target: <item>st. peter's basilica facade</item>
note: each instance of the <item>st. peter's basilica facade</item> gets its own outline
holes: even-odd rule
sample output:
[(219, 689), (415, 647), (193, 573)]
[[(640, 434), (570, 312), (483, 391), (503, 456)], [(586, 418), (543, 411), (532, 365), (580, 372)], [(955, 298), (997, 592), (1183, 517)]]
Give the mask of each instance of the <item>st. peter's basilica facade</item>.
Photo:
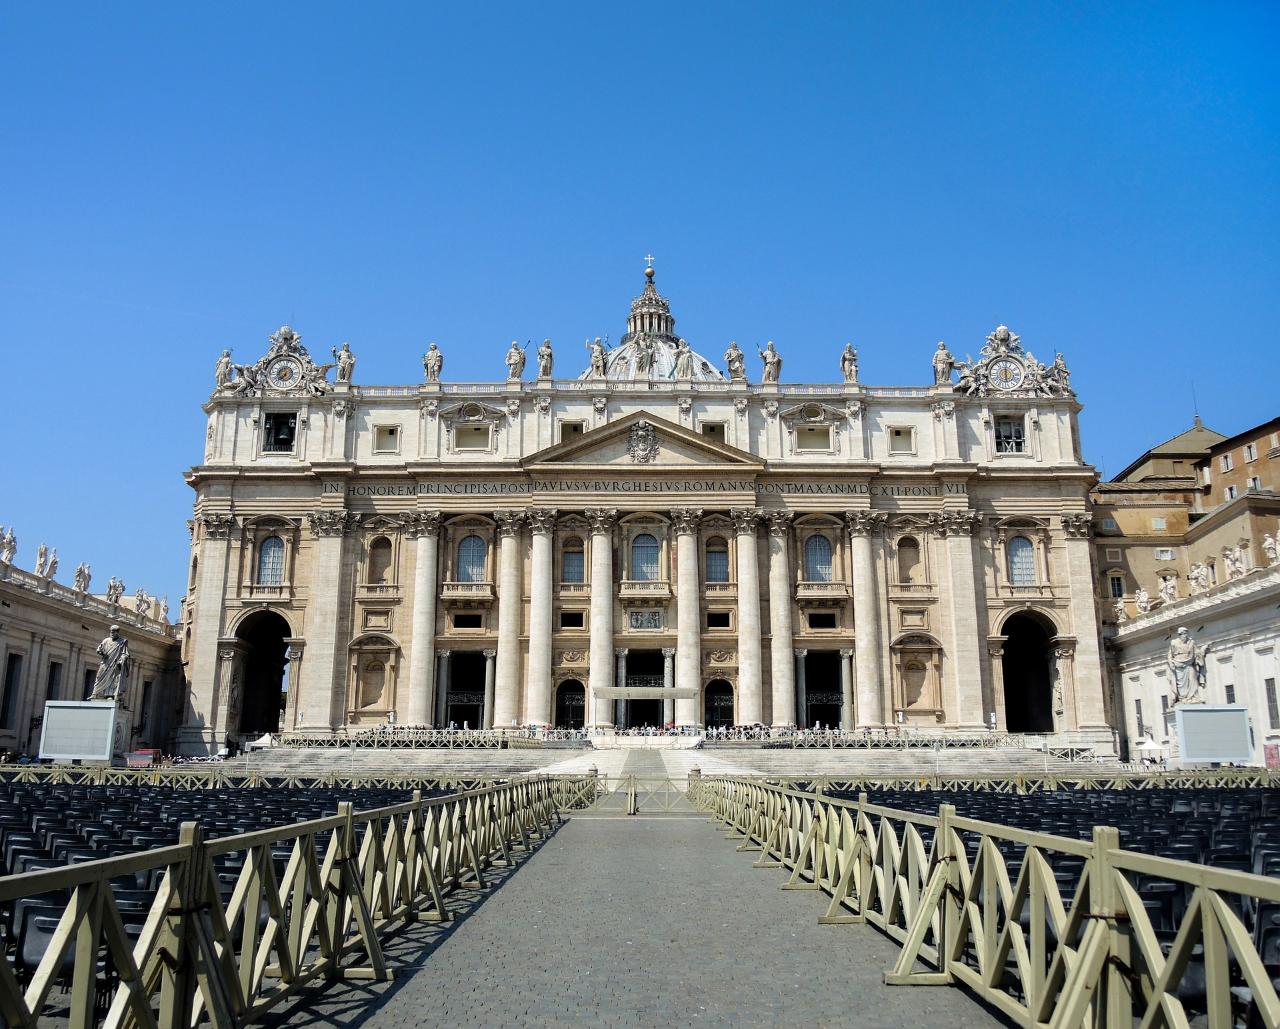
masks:
[[(293, 329), (281, 328), (260, 361), (239, 366), (224, 352), (208, 412), (204, 461), (187, 474), (196, 495), (189, 586), (181, 627), (190, 701), (178, 748), (199, 753), (274, 730), (325, 733), (372, 725), (625, 727), (730, 725), (951, 728), (1055, 733), (1109, 750), (1091, 558), (1088, 494), (1096, 474), (1080, 457), (1076, 401), (1062, 357), (1043, 365), (1002, 325), (989, 336), (977, 361), (957, 363), (943, 345), (920, 359), (929, 385), (883, 388), (859, 383), (856, 352), (832, 353), (842, 381), (828, 386), (784, 383), (778, 349), (730, 346), (720, 362), (699, 355), (682, 340), (650, 268), (617, 347), (594, 340), (573, 359), (551, 347), (508, 350), (506, 382), (449, 383), (441, 347), (423, 355), (423, 382), (405, 386), (355, 385), (355, 357), (346, 346), (318, 366)], [(586, 370), (572, 379), (555, 376), (564, 361)]]

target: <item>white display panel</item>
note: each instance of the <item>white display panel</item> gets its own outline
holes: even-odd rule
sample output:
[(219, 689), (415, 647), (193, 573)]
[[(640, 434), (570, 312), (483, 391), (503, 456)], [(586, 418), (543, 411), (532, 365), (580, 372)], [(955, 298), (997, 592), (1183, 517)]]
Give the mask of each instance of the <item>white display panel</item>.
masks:
[(1248, 709), (1242, 705), (1182, 705), (1175, 709), (1177, 733), (1181, 762), (1188, 764), (1225, 763), (1248, 764), (1252, 761), (1253, 748), (1250, 736)]
[(116, 705), (110, 702), (47, 701), (45, 707), (39, 757), (58, 761), (79, 760), (111, 761), (115, 731)]

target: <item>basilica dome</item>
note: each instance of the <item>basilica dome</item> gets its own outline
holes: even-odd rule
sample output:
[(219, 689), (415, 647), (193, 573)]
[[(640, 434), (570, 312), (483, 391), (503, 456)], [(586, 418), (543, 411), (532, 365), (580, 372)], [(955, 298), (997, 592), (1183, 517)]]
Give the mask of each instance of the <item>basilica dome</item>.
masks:
[[(686, 359), (688, 370), (684, 376), (677, 376), (681, 340), (674, 333), (675, 321), (668, 302), (657, 290), (654, 284), (654, 270), (651, 265), (645, 271), (646, 283), (641, 295), (633, 300), (627, 322), (627, 329), (618, 346), (607, 351), (604, 356), (604, 379), (624, 381), (675, 381), (679, 378), (689, 381), (726, 381), (725, 377), (706, 357), (691, 351)], [(599, 371), (590, 366), (579, 378), (584, 379), (600, 378)]]

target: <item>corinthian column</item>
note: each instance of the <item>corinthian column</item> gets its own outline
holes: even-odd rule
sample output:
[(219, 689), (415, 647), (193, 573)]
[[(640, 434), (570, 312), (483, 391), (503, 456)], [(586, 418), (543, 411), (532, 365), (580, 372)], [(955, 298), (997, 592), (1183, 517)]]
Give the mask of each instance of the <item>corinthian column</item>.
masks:
[(411, 630), (408, 704), (405, 719), (410, 725), (427, 725), (432, 723), (435, 678), (434, 673), (438, 567), (438, 533), (442, 517), (440, 511), (416, 512), (407, 522), (405, 532), (407, 537), (416, 540), (413, 606), (411, 620)]
[(552, 635), (553, 577), (552, 542), (556, 513), (554, 509), (531, 509), (527, 516), (532, 535), (531, 552), (531, 602), (529, 624), (529, 649), (524, 724), (551, 725)]
[[(676, 543), (677, 575), (677, 636), (675, 682), (684, 687), (698, 686), (700, 678), (700, 600), (697, 532), (702, 513), (700, 509), (685, 509), (671, 511)], [(675, 720), (682, 726), (693, 726), (699, 724), (697, 696), (677, 700), (675, 707)]]
[(771, 512), (766, 515), (769, 531), (769, 560), (768, 573), (770, 616), (772, 699), (772, 726), (777, 727), (792, 727), (796, 725), (796, 709), (795, 666), (794, 662), (791, 587), (788, 554), (788, 539), (792, 517), (789, 512)]
[(498, 640), (492, 726), (502, 728), (508, 727), (517, 719), (520, 663), (520, 633), (523, 603), (521, 584), (521, 532), (523, 513), (513, 511), (501, 511), (494, 514), (500, 539), (499, 555)]
[(974, 534), (982, 520), (976, 511), (942, 511), (935, 520), (945, 537), (948, 560), (950, 607), (952, 630), (950, 673), (955, 709), (947, 711), (947, 722), (966, 728), (985, 728), (987, 711), (993, 709), (993, 705), (984, 700), (983, 673), (979, 648), (978, 600), (980, 594), (975, 573)]
[(847, 524), (851, 540), (856, 647), (855, 651), (857, 704), (856, 719), (858, 727), (884, 725), (886, 720), (881, 668), (880, 612), (877, 596), (877, 569), (873, 557), (872, 538), (882, 533), (887, 517), (886, 513), (867, 511), (847, 512)]
[(340, 598), (346, 596), (343, 554), (345, 534), (358, 522), (358, 515), (346, 511), (324, 510), (312, 513), (308, 519), (313, 538), (312, 573), (305, 623), (307, 658), (302, 672), (303, 684), (300, 711), (303, 726), (336, 728), (345, 724), (346, 698), (346, 654), (338, 639), (347, 622), (339, 608)]
[(735, 525), (737, 558), (739, 634), (738, 654), (739, 694), (738, 716), (740, 724), (754, 724), (763, 722), (762, 698), (760, 624), (760, 595), (756, 528), (761, 515), (757, 509), (736, 509), (730, 512)]
[(1074, 701), (1064, 712), (1064, 727), (1070, 729), (1106, 729), (1105, 686), (1102, 659), (1099, 646), (1099, 630), (1091, 561), (1092, 541), (1092, 522), (1089, 513), (1064, 513), (1061, 518), (1064, 533), (1072, 626), (1076, 639), (1073, 661)]
[(612, 726), (612, 714), (608, 699), (600, 696), (599, 691), (611, 687), (613, 679), (613, 617), (614, 593), (612, 547), (612, 536), (617, 517), (616, 509), (595, 509), (584, 512), (591, 528), (590, 573), (590, 661), (588, 681), (588, 716), (596, 727)]

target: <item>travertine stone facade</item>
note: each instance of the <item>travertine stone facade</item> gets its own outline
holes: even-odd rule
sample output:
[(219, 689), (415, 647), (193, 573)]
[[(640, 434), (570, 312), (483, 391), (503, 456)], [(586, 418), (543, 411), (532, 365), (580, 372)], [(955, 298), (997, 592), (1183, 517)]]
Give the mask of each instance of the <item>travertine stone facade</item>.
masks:
[(978, 363), (957, 365), (922, 348), (922, 386), (890, 387), (749, 382), (735, 373), (743, 351), (730, 345), (727, 374), (681, 341), (650, 271), (619, 347), (570, 358), (582, 377), (467, 383), (428, 381), (400, 387), (327, 383), (292, 330), (281, 329), (258, 365), (224, 368), (209, 403), (205, 460), (187, 475), (196, 495), (186, 650), (192, 713), (179, 738), (185, 750), (205, 750), (276, 727), (323, 732), (383, 723), (479, 725), (766, 724), (998, 726), (1111, 740), (1104, 713), (1087, 498), (1096, 474), (1079, 458), (1077, 404), (1062, 361), (1041, 366), (1003, 326), (989, 338)]

